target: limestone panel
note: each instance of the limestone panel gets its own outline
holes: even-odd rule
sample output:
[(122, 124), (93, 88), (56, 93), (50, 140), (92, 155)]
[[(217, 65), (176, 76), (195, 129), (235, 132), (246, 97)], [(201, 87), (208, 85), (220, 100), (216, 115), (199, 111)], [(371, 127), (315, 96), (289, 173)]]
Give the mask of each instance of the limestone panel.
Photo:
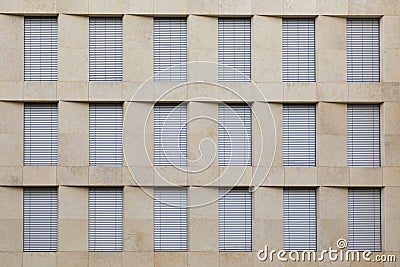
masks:
[(42, 267), (53, 267), (57, 266), (57, 254), (54, 252), (30, 252), (26, 253), (23, 253), (23, 266)]
[(59, 43), (58, 76), (58, 81), (88, 81), (89, 59), (89, 18), (81, 16), (60, 14), (59, 17)]
[[(24, 57), (24, 46), (23, 42), (24, 38), (24, 16), (6, 15), (0, 14), (0, 30), (3, 34), (0, 40), (0, 46), (1, 50), (0, 57), (0, 81), (23, 81)], [(12, 3), (17, 5), (18, 1), (7, 1), (7, 4)]]
[(150, 267), (154, 267), (154, 252), (124, 252), (123, 255), (123, 266), (137, 266)]

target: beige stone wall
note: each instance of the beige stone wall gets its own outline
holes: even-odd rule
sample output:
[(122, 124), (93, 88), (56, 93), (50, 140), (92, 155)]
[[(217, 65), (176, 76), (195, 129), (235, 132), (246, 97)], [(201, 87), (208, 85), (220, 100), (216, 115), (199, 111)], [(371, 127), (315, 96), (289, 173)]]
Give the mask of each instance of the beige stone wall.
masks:
[[(283, 186), (309, 186), (317, 188), (317, 242), (319, 251), (334, 245), (339, 237), (347, 238), (347, 186), (382, 186), (382, 248), (385, 253), (400, 255), (399, 205), (400, 195), (400, 2), (396, 0), (192, 0), (2, 0), (0, 6), (0, 266), (262, 266), (290, 266), (282, 263), (259, 262), (255, 253), (266, 245), (275, 249), (283, 248)], [(195, 120), (188, 127), (188, 166), (180, 170), (170, 167), (152, 167), (153, 147), (152, 105), (165, 93), (163, 101), (190, 101), (188, 105), (188, 119), (203, 116), (218, 120), (218, 101), (239, 101), (238, 94), (250, 102), (258, 117), (253, 117), (261, 126), (253, 125), (253, 167), (220, 168), (216, 159), (209, 160), (216, 152), (212, 142), (218, 142), (218, 125), (210, 120)], [(144, 82), (152, 76), (153, 68), (153, 16), (188, 16), (188, 61), (217, 62), (217, 36), (218, 16), (252, 16), (252, 78), (259, 90), (246, 83), (226, 83), (217, 87), (216, 65), (188, 65), (188, 81), (193, 82), (168, 92), (176, 83)], [(152, 192), (154, 186), (164, 186), (170, 183), (188, 186), (189, 203), (193, 205), (217, 198), (219, 186), (229, 186), (235, 183), (245, 186), (261, 186), (253, 193), (253, 252), (227, 253), (218, 251), (218, 206), (216, 202), (189, 210), (189, 252), (153, 253), (153, 199), (145, 192)], [(88, 253), (88, 186), (124, 186), (124, 250), (117, 253)], [(59, 215), (58, 232), (58, 253), (23, 253), (23, 186), (58, 186)], [(122, 82), (88, 82), (89, 51), (88, 30), (89, 16), (123, 15), (123, 33), (124, 73)], [(59, 43), (58, 82), (24, 82), (24, 37), (24, 15), (58, 15)], [(346, 83), (346, 17), (381, 17), (381, 83)], [(281, 17), (316, 17), (316, 83), (282, 83), (281, 52)], [(59, 119), (58, 134), (58, 166), (50, 167), (23, 166), (23, 103), (32, 101), (58, 102)], [(124, 102), (124, 143), (125, 159), (122, 167), (89, 167), (89, 123), (89, 102)], [(346, 160), (347, 103), (381, 103), (382, 168), (348, 168)], [(317, 103), (317, 167), (282, 167), (282, 107), (282, 103)], [(328, 263), (307, 263), (307, 266), (327, 266)], [(338, 266), (359, 266), (353, 263)], [(209, 81), (203, 85), (195, 81)], [(231, 93), (222, 86), (232, 88)]]

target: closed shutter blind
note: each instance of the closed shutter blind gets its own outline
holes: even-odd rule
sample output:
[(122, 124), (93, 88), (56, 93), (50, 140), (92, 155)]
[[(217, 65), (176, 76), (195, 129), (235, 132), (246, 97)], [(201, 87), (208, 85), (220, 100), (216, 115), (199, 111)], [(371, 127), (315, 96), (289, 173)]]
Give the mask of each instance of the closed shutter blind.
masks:
[(219, 251), (252, 251), (252, 196), (249, 189), (239, 189), (241, 188), (227, 189), (221, 188), (219, 192)]
[(118, 17), (90, 17), (89, 22), (89, 81), (122, 81), (123, 71), (122, 63), (123, 59), (122, 30), (122, 18)]
[(284, 249), (287, 250), (310, 251), (316, 251), (316, 191), (312, 188), (288, 188), (284, 190), (283, 202), (284, 208), (283, 207), (284, 218)]
[(154, 80), (159, 81), (186, 81), (187, 77), (187, 23), (186, 18), (154, 18)]
[(380, 82), (380, 38), (379, 19), (368, 19), (355, 18), (351, 19), (347, 19), (347, 82)]
[(154, 188), (154, 251), (187, 251), (188, 242), (187, 237), (188, 233), (187, 226), (188, 222), (187, 213), (187, 188), (179, 187), (173, 188), (169, 188)]
[(89, 113), (89, 162), (91, 166), (112, 165), (122, 165), (122, 104), (90, 104)]
[(248, 18), (219, 18), (218, 23), (218, 78), (220, 82), (247, 82), (251, 80), (251, 20)]
[(122, 188), (89, 188), (89, 251), (122, 251), (123, 213), (123, 209)]
[(315, 82), (315, 19), (293, 18), (282, 20), (282, 77), (284, 82)]
[(364, 105), (348, 105), (347, 114), (347, 134), (348, 166), (361, 167), (380, 167), (380, 105), (370, 105), (366, 104)]
[(57, 166), (57, 137), (58, 119), (57, 104), (43, 104), (29, 103), (24, 105), (24, 166)]
[(154, 165), (159, 166), (187, 166), (187, 160), (187, 105), (182, 103), (183, 104), (156, 104), (154, 108)]
[(366, 250), (375, 251), (381, 251), (381, 193), (380, 188), (349, 188), (348, 195), (348, 250), (357, 250), (362, 251)]
[(57, 251), (57, 220), (58, 216), (57, 195), (57, 188), (42, 188), (36, 187), (34, 188), (24, 188), (24, 242), (23, 246), (25, 252), (33, 251), (52, 252)]
[(25, 17), (24, 22), (24, 81), (57, 81), (58, 69), (57, 65), (58, 59), (58, 34), (57, 17), (39, 17)]
[(306, 105), (283, 105), (283, 166), (316, 166), (316, 127), (315, 106), (314, 104)]
[(251, 166), (252, 162), (252, 117), (251, 109), (248, 105), (234, 104), (226, 105), (228, 104), (220, 104), (218, 108), (218, 158), (220, 166)]

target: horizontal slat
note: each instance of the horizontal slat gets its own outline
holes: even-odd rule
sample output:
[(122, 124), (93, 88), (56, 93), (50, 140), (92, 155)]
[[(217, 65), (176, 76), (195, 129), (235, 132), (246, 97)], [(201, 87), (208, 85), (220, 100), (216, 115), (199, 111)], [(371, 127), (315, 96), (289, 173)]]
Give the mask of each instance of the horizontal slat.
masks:
[(25, 17), (24, 22), (24, 81), (57, 81), (58, 71), (58, 32), (57, 17), (50, 17), (39, 16), (35, 17)]
[(380, 109), (379, 105), (360, 104), (358, 105), (348, 105), (347, 112), (347, 143), (348, 159), (347, 157), (348, 166), (363, 167), (380, 167)]
[(90, 104), (89, 111), (89, 163), (91, 166), (118, 165), (122, 165), (122, 104), (110, 104)]
[(219, 251), (252, 251), (252, 197), (251, 192), (247, 189), (236, 188), (232, 189), (221, 188), (219, 191), (219, 209), (218, 213), (219, 219)]
[(380, 38), (379, 19), (352, 18), (347, 20), (347, 82), (380, 82)]
[(58, 216), (57, 203), (57, 188), (44, 188), (38, 187), (36, 188), (24, 188), (24, 242), (23, 246), (25, 252), (32, 251), (50, 252), (57, 251), (57, 220)]
[(252, 162), (252, 148), (251, 150), (252, 142), (252, 114), (251, 109), (248, 105), (234, 104), (226, 105), (228, 104), (220, 104), (218, 108), (218, 160), (220, 166), (251, 166)]
[(187, 23), (186, 18), (154, 18), (154, 80), (159, 81), (186, 81), (187, 77)]
[(309, 105), (283, 105), (283, 166), (316, 166), (316, 139), (315, 104)]
[(187, 226), (188, 222), (187, 213), (187, 189), (182, 187), (176, 187), (172, 188), (155, 188), (154, 193), (154, 251), (187, 251), (188, 242), (187, 238), (188, 232)]
[(122, 251), (123, 211), (122, 188), (90, 188), (89, 193), (89, 251)]
[(219, 18), (218, 23), (218, 78), (220, 82), (247, 82), (251, 80), (251, 20), (247, 18)]
[(24, 107), (24, 166), (53, 166), (57, 165), (57, 143), (58, 117), (57, 104), (26, 103)]
[(348, 192), (348, 245), (349, 250), (357, 250), (362, 251), (366, 250), (375, 251), (381, 251), (381, 192), (379, 188), (350, 188)]
[(123, 40), (122, 17), (90, 17), (89, 22), (89, 81), (122, 81), (123, 71), (123, 45), (122, 47)]
[(314, 188), (285, 188), (283, 194), (283, 203), (284, 225), (284, 250), (311, 251), (316, 251), (316, 192)]
[(182, 103), (183, 104), (156, 104), (154, 108), (154, 165), (161, 166), (187, 166), (187, 108), (186, 104)]
[(315, 19), (293, 18), (284, 18), (282, 21), (282, 76), (284, 82), (315, 82)]

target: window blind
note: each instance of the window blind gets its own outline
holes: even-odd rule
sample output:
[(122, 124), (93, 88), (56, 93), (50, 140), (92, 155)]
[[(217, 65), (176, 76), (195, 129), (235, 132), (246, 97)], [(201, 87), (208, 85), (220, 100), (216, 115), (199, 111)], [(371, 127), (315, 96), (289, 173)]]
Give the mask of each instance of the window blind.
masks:
[(58, 32), (57, 17), (34, 16), (36, 17), (24, 17), (24, 81), (57, 81), (58, 69)]
[(57, 220), (58, 216), (57, 199), (57, 188), (46, 188), (36, 187), (34, 188), (24, 188), (24, 196), (23, 194), (24, 205), (23, 240), (23, 244), (24, 252), (53, 252), (57, 251)]
[(154, 251), (187, 251), (188, 241), (188, 233), (187, 226), (188, 222), (187, 213), (187, 189), (183, 187), (167, 187), (163, 188), (154, 188)]
[(348, 166), (361, 167), (380, 167), (380, 105), (360, 104), (358, 105), (348, 105), (347, 112), (347, 140)]
[(122, 188), (89, 188), (89, 251), (122, 251), (123, 218), (123, 209)]
[(89, 81), (122, 81), (123, 73), (123, 47), (122, 24), (122, 17), (89, 17)]
[(284, 82), (315, 82), (315, 22), (314, 18), (309, 19), (307, 18), (284, 18), (282, 21), (282, 77)]
[(247, 82), (251, 80), (251, 20), (248, 18), (218, 18), (218, 78), (220, 82)]
[(219, 251), (252, 251), (252, 197), (251, 193), (248, 189), (236, 188), (231, 189), (223, 188), (219, 188), (219, 206), (218, 210), (219, 218)]
[(120, 103), (116, 104), (103, 103), (101, 104), (90, 104), (89, 109), (89, 163), (91, 166), (112, 165), (122, 165), (122, 106)]
[(362, 251), (366, 250), (375, 251), (381, 251), (381, 193), (380, 188), (349, 188), (348, 195), (348, 250), (358, 250)]
[(306, 104), (304, 105), (283, 105), (283, 166), (316, 166), (316, 129), (315, 104)]
[(26, 103), (24, 107), (24, 166), (57, 166), (57, 137), (58, 119), (57, 104), (41, 103)]
[(252, 160), (252, 117), (251, 108), (245, 104), (220, 104), (218, 108), (218, 158), (220, 166), (251, 166)]
[(284, 249), (290, 251), (290, 250), (305, 251), (316, 251), (316, 192), (314, 188), (285, 188), (283, 194), (284, 234)]
[(187, 23), (186, 18), (154, 18), (154, 80), (159, 81), (186, 81), (187, 77)]
[(187, 166), (187, 108), (186, 104), (182, 103), (180, 104), (156, 104), (154, 108), (154, 165), (159, 166)]
[(380, 82), (380, 38), (379, 19), (353, 18), (347, 20), (347, 82)]

